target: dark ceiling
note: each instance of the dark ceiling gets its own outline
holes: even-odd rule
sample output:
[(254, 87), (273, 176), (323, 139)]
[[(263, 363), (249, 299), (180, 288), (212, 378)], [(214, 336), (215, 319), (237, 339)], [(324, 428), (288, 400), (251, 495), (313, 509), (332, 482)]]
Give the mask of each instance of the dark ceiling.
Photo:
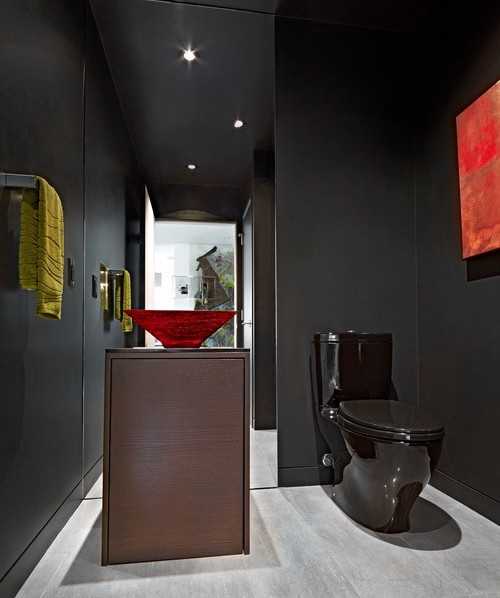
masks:
[[(171, 190), (185, 184), (193, 195), (199, 186), (204, 186), (203, 197), (207, 195), (206, 186), (212, 187), (215, 195), (223, 187), (238, 188), (246, 195), (253, 164), (253, 152), (257, 149), (272, 149), (274, 120), (274, 14), (370, 28), (404, 31), (417, 29), (428, 17), (430, 0), (264, 0), (201, 0), (184, 2), (164, 0), (90, 0), (124, 113), (155, 207), (164, 204)], [(189, 46), (198, 51), (199, 60), (189, 64), (181, 58), (182, 49)], [(247, 126), (237, 130), (232, 126), (235, 118), (242, 118)], [(196, 171), (186, 169), (189, 163), (197, 164)]]
[[(437, 3), (430, 0), (261, 0), (172, 0), (176, 2), (186, 1), (187, 3), (222, 8), (228, 8), (236, 10), (252, 11), (317, 21), (377, 29), (381, 29), (401, 31), (413, 31), (426, 23), (432, 9)], [(168, 0), (152, 0), (156, 1), (170, 1)]]
[[(132, 137), (151, 192), (158, 206), (160, 196), (168, 192), (168, 186), (181, 184), (193, 186), (200, 185), (243, 187), (251, 176), (253, 149), (271, 149), (273, 145), (274, 112), (274, 24), (272, 15), (212, 9), (190, 5), (142, 0), (93, 0), (92, 4), (112, 73)], [(182, 49), (189, 46), (198, 51), (199, 60), (189, 63), (181, 58)], [(242, 129), (235, 129), (232, 122), (239, 117), (247, 123)], [(198, 168), (193, 171), (186, 169), (191, 162)]]

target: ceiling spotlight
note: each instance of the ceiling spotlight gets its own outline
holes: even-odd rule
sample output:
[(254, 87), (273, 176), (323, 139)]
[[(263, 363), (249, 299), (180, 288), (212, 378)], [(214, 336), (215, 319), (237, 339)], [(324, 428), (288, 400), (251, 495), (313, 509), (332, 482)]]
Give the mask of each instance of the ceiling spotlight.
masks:
[(236, 121), (235, 119), (233, 126), (238, 129), (244, 126), (244, 122), (242, 120), (238, 119)]
[(190, 62), (194, 61), (197, 57), (195, 51), (191, 50), (193, 49), (188, 49), (183, 52), (183, 57), (186, 61)]
[(196, 165), (191, 163), (192, 164), (188, 164), (187, 167), (189, 170), (193, 171), (197, 168)]

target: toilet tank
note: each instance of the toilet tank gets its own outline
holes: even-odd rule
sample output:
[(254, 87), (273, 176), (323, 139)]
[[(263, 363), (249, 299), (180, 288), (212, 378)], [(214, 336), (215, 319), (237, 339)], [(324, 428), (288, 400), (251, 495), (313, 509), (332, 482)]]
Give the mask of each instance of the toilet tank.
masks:
[(392, 333), (370, 333), (350, 331), (344, 332), (331, 332), (316, 333), (314, 338), (317, 382), (317, 389), (320, 410), (326, 407), (337, 407), (341, 401), (360, 399), (388, 399), (391, 386), (392, 364)]

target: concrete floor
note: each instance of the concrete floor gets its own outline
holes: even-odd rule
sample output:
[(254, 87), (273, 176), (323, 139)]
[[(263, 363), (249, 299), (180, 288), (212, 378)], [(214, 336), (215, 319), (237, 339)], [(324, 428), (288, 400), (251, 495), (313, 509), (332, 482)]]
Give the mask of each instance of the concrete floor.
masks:
[(276, 487), (278, 483), (277, 458), (277, 430), (255, 430), (251, 428), (250, 433), (250, 488), (254, 489), (259, 488), (271, 488)]
[(18, 594), (18, 598), (199, 598), (281, 597), (314, 598), (434, 598), (500, 598), (500, 528), (432, 487), (427, 488), (415, 508), (411, 532), (391, 537), (367, 532), (346, 518), (328, 497), (330, 489), (319, 487), (281, 488), (251, 491), (251, 554), (247, 556), (222, 557), (100, 567), (100, 542), (101, 500), (89, 497), (100, 492), (97, 485), (59, 535)]

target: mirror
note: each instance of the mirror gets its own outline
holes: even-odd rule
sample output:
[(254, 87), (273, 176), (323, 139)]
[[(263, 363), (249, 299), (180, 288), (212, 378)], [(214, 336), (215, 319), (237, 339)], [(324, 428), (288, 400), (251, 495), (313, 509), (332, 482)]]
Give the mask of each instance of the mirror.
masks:
[[(207, 346), (247, 347), (251, 352), (251, 488), (277, 486), (277, 447), (275, 379), (274, 156), (274, 19), (272, 15), (178, 2), (141, 0), (92, 0), (92, 6), (129, 130), (147, 185), (145, 290), (146, 308), (167, 309), (236, 309), (239, 317), (207, 341)], [(146, 344), (156, 343), (146, 335)]]
[[(154, 226), (154, 247), (153, 264), (150, 270), (153, 280), (149, 281), (153, 292), (147, 305), (147, 309), (164, 310), (235, 310), (238, 299), (237, 294), (237, 235), (235, 222), (227, 222), (172, 220), (156, 220)], [(202, 346), (213, 348), (237, 348), (236, 324), (234, 317), (205, 341)], [(158, 341), (154, 340), (153, 345), (162, 346)]]

